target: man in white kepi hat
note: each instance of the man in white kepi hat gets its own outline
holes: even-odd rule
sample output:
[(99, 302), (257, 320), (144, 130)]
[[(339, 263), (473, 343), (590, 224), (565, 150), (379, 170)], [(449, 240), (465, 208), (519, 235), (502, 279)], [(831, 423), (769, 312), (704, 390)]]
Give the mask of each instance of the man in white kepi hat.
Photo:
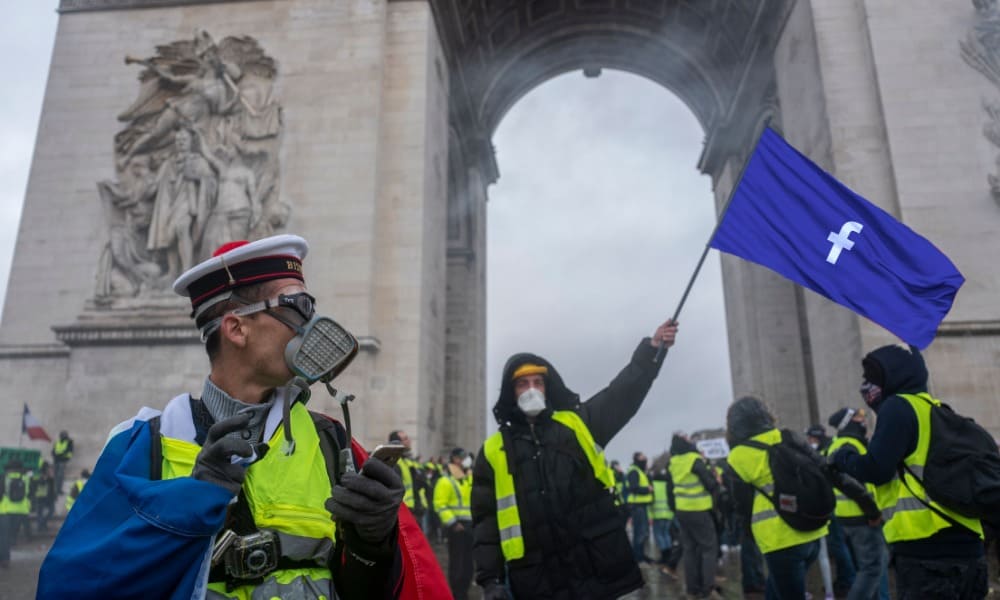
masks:
[(186, 393), (171, 400), (162, 412), (147, 408), (114, 429), (90, 480), (71, 511), (41, 569), (37, 597), (302, 598), (356, 600), (447, 597), (447, 584), (412, 516), (400, 506), (405, 487), (392, 468), (377, 460), (357, 461), (364, 453), (339, 423), (306, 409), (310, 383), (331, 381), (357, 353), (357, 340), (330, 318), (315, 313), (316, 300), (306, 291), (302, 262), (309, 248), (304, 238), (293, 235), (279, 235), (256, 241), (229, 243), (177, 278), (174, 291), (191, 299), (192, 315), (204, 341), (211, 368), (199, 398)]

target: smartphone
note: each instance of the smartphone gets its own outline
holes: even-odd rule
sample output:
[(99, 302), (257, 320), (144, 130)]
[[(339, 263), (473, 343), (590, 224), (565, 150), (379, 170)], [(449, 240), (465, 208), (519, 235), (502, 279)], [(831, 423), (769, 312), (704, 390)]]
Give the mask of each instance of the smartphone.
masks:
[(395, 466), (398, 461), (407, 451), (407, 447), (401, 444), (383, 444), (375, 447), (370, 456), (381, 461), (390, 466)]

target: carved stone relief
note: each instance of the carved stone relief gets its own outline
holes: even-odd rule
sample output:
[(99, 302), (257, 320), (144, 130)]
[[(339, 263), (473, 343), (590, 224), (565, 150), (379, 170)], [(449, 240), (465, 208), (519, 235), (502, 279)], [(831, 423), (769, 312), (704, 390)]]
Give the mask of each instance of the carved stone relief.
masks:
[(276, 65), (251, 37), (227, 37), (217, 44), (208, 33), (199, 30), (193, 38), (157, 47), (155, 56), (143, 59), (127, 56), (124, 63), (141, 65), (139, 97), (117, 118), (126, 125), (114, 138), (117, 181), (104, 180), (97, 185), (109, 228), (109, 239), (100, 260), (95, 304), (108, 306), (117, 298), (150, 297), (167, 290), (180, 273), (210, 256), (214, 249), (226, 241), (262, 238), (284, 228), (292, 209), (279, 198), (279, 151), (282, 128), (281, 107), (275, 96)]
[[(997, 0), (972, 0), (976, 10), (976, 21), (964, 42), (960, 42), (961, 54), (966, 63), (981, 73), (1000, 91), (1000, 9), (997, 5)], [(983, 134), (992, 143), (1000, 149), (1000, 97), (992, 99), (983, 98), (983, 106), (989, 120), (983, 127)], [(995, 201), (1000, 205), (1000, 153), (996, 158), (997, 172), (988, 175), (991, 194)]]

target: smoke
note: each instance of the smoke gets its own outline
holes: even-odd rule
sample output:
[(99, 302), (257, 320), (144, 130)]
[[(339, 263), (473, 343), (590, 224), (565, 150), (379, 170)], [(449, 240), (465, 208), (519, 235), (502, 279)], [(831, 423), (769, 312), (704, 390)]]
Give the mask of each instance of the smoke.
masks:
[[(552, 361), (572, 389), (586, 398), (602, 389), (628, 361), (637, 342), (672, 314), (714, 225), (714, 204), (710, 179), (696, 171), (704, 134), (691, 111), (674, 95), (646, 79), (605, 69), (599, 79), (585, 79), (579, 71), (555, 78), (526, 95), (510, 111), (493, 136), (502, 177), (490, 191), (488, 210), (488, 395), (486, 407), (496, 401), (501, 367), (509, 355), (520, 350), (538, 353)], [(724, 426), (725, 408), (732, 399), (718, 254), (711, 253), (681, 315), (681, 334), (640, 412), (609, 446), (610, 455), (625, 462), (635, 449), (654, 455), (668, 446), (670, 431)]]

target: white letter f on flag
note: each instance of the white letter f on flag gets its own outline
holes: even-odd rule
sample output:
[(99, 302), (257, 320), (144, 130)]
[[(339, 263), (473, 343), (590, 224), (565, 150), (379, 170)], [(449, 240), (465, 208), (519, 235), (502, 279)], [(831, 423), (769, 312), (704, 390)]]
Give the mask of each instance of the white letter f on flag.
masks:
[(831, 264), (836, 264), (843, 249), (850, 250), (854, 247), (854, 242), (849, 239), (850, 233), (859, 233), (863, 230), (863, 225), (856, 222), (850, 221), (843, 224), (839, 233), (830, 232), (828, 236), (827, 241), (833, 244), (827, 256), (826, 261)]

